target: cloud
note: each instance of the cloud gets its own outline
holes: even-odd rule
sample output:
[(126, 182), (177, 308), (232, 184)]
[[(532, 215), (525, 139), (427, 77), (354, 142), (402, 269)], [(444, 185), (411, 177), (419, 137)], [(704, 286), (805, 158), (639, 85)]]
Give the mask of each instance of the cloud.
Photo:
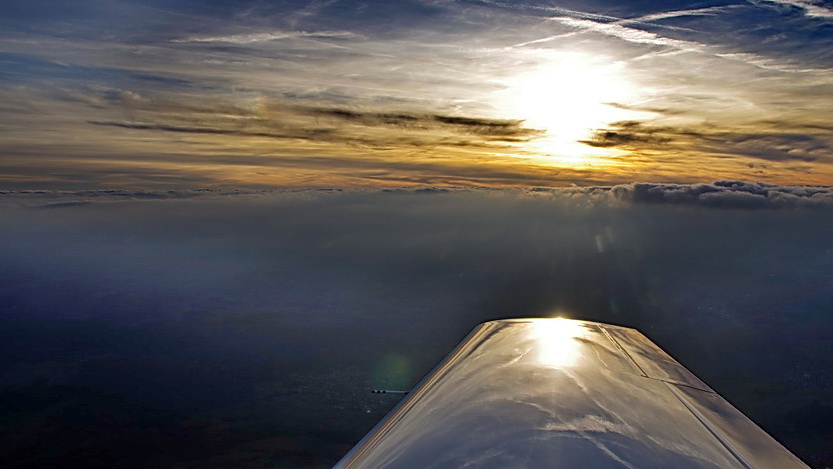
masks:
[(620, 39), (632, 43), (653, 45), (671, 47), (678, 49), (698, 49), (702, 46), (697, 43), (669, 38), (653, 33), (612, 23), (601, 23), (590, 20), (570, 18), (554, 18), (552, 20), (569, 27), (595, 32)]
[(600, 148), (623, 147), (632, 147), (646, 144), (655, 145), (661, 145), (670, 142), (671, 138), (667, 136), (655, 136), (659, 133), (662, 133), (662, 129), (645, 127), (641, 123), (629, 121), (619, 123), (613, 125), (613, 129), (600, 130), (595, 132), (592, 139), (581, 142), (591, 146)]
[(670, 183), (633, 183), (610, 186), (559, 188), (540, 188), (528, 190), (527, 194), (535, 196), (545, 195), (557, 200), (571, 200), (580, 205), (588, 202), (597, 206), (660, 205), (671, 205), (723, 209), (766, 209), (833, 208), (833, 186), (804, 186), (780, 185), (755, 182), (724, 180), (711, 183), (678, 184)]
[[(691, 29), (659, 23), (655, 21), (691, 16), (712, 16), (738, 7), (734, 5), (715, 7), (666, 11), (627, 18), (598, 14), (555, 7), (547, 7), (531, 5), (522, 5), (521, 8), (536, 9), (555, 13), (560, 15), (549, 19), (572, 28), (595, 32), (620, 39), (631, 43), (655, 45), (671, 47), (682, 50), (699, 50), (704, 46), (699, 43), (670, 38), (640, 29), (627, 26), (632, 25), (689, 32), (697, 32)], [(569, 37), (569, 33), (554, 35), (517, 44), (516, 47), (545, 42), (564, 37)], [(511, 8), (511, 6), (500, 2), (488, 2), (488, 3)]]
[[(630, 26), (634, 25), (652, 29), (662, 29), (692, 33), (698, 33), (698, 31), (688, 28), (666, 24), (658, 21), (664, 20), (697, 16), (714, 16), (739, 7), (739, 4), (713, 7), (665, 11), (627, 18), (596, 14), (554, 7), (537, 7), (541, 9), (559, 14), (551, 19), (570, 27), (597, 32), (635, 43), (669, 46), (685, 50), (702, 48), (701, 44), (668, 38)], [(564, 33), (516, 44), (515, 47), (519, 47), (551, 41), (557, 39), (569, 37), (573, 33)]]
[(715, 54), (715, 56), (731, 60), (736, 60), (756, 67), (765, 70), (771, 70), (788, 73), (829, 73), (831, 69), (820, 67), (809, 67), (797, 65), (783, 60), (775, 59), (757, 54), (745, 52), (737, 53), (721, 53)]
[[(788, 73), (825, 72), (826, 68), (819, 62), (810, 67), (807, 61), (797, 60), (799, 56), (796, 50), (789, 54), (775, 53), (771, 48), (760, 50), (756, 53), (750, 52), (759, 48), (758, 39), (746, 39), (737, 43), (713, 41), (706, 33), (714, 25), (704, 24), (705, 31), (701, 31), (658, 23), (663, 20), (688, 17), (706, 17), (734, 13), (735, 17), (745, 15), (737, 12), (743, 5), (728, 5), (722, 6), (682, 10), (675, 10), (648, 14), (626, 18), (581, 13), (565, 10), (562, 16), (550, 18), (555, 22), (582, 32), (593, 32), (622, 40), (629, 43), (653, 46), (659, 46), (681, 52), (698, 52), (747, 64), (766, 70), (775, 70)], [(522, 42), (514, 46), (519, 47), (567, 38), (575, 34), (569, 32), (551, 35), (543, 38)], [(650, 31), (658, 28), (677, 31), (686, 38), (697, 37), (702, 39), (695, 41), (670, 37)], [(748, 30), (741, 26), (735, 33), (721, 39), (741, 39), (736, 33), (755, 34), (755, 30)], [(642, 56), (643, 59), (656, 56), (657, 52)], [(792, 25), (786, 29), (792, 32), (796, 27)], [(816, 12), (818, 17), (827, 13)], [(732, 21), (720, 19), (717, 25), (724, 21)]]
[[(758, 0), (762, 2), (771, 3), (796, 7), (802, 10), (807, 17), (824, 19), (825, 20), (833, 20), (833, 10), (824, 6), (817, 5), (815, 1), (787, 0)], [(751, 3), (759, 3), (754, 1)]]
[(334, 31), (330, 30), (318, 31), (287, 31), (278, 30), (274, 31), (236, 34), (221, 36), (191, 36), (179, 39), (175, 39), (170, 42), (177, 43), (189, 43), (214, 42), (236, 44), (248, 44), (287, 39), (305, 38), (322, 39), (357, 39), (364, 36), (348, 31)]
[(723, 6), (667, 11), (645, 15), (634, 18), (620, 20), (627, 23), (634, 22), (646, 23), (660, 20), (677, 18), (691, 16), (713, 16), (738, 7), (738, 5), (726, 5), (728, 6)]
[(80, 200), (68, 200), (64, 201), (52, 202), (37, 206), (40, 208), (57, 208), (74, 207), (87, 205), (91, 203), (90, 201)]
[(263, 196), (268, 197), (301, 197), (340, 193), (367, 194), (379, 193), (424, 194), (462, 193), (479, 194), (504, 194), (508, 196), (531, 197), (547, 196), (556, 201), (570, 201), (574, 203), (611, 206), (655, 204), (694, 206), (709, 208), (761, 208), (776, 209), (833, 207), (833, 186), (808, 186), (780, 185), (746, 181), (725, 180), (709, 183), (680, 184), (666, 183), (634, 183), (606, 186), (518, 189), (422, 186), (376, 189), (347, 189), (325, 187), (313, 189), (207, 189), (152, 191), (107, 190), (91, 191), (0, 191), (0, 202), (13, 203), (36, 208), (57, 208), (76, 207), (96, 202), (112, 202), (126, 200), (169, 200)]
[(318, 116), (327, 116), (368, 126), (391, 126), (408, 129), (427, 130), (438, 126), (451, 128), (466, 133), (496, 137), (504, 136), (509, 137), (530, 137), (540, 134), (538, 130), (523, 127), (523, 120), (499, 119), (431, 114), (423, 114), (400, 112), (375, 112), (357, 111), (341, 108), (302, 106), (296, 106), (300, 112)]
[(613, 200), (633, 204), (662, 204), (725, 208), (752, 209), (762, 208), (833, 207), (833, 187), (791, 186), (772, 185), (759, 182), (731, 181), (717, 181), (710, 184), (666, 184), (636, 183), (615, 186), (609, 189)]
[[(521, 10), (538, 11), (548, 13), (553, 13), (561, 17), (573, 18), (608, 24), (639, 24), (658, 28), (682, 31), (692, 31), (691, 29), (653, 22), (659, 20), (690, 16), (710, 16), (727, 10), (735, 6), (710, 7), (694, 9), (676, 10), (631, 17), (615, 16), (546, 5), (537, 5), (525, 3), (511, 3), (482, 0), (482, 3), (513, 10)], [(540, 42), (532, 41), (528, 43)], [(550, 19), (558, 19), (554, 17)]]
[(39, 190), (0, 191), (0, 202), (25, 207), (41, 209), (56, 209), (80, 207), (92, 204), (125, 201), (155, 201), (234, 196), (255, 195), (263, 192), (254, 190), (243, 190), (239, 189), (231, 190), (205, 189), (179, 190), (124, 190), (108, 189), (106, 190), (81, 190), (77, 191)]
[(193, 126), (147, 123), (115, 121), (88, 121), (92, 125), (117, 127), (129, 129), (144, 130), (155, 130), (173, 132), (201, 134), (213, 134), (246, 137), (265, 137), (279, 139), (296, 139), (319, 140), (327, 140), (326, 135), (332, 133), (332, 129), (300, 129), (295, 133), (290, 132), (268, 131), (249, 131), (237, 129), (228, 129), (203, 126)]
[(749, 128), (716, 127), (708, 124), (695, 124), (675, 126), (653, 126), (633, 121), (613, 123), (609, 128), (597, 130), (591, 138), (582, 142), (588, 145), (601, 148), (619, 148), (633, 151), (656, 150), (686, 150), (714, 156), (728, 155), (772, 161), (796, 161), (809, 162), (830, 160), (833, 152), (833, 143), (825, 131), (812, 124), (799, 125), (788, 132), (782, 130), (784, 122), (761, 122)]
[(154, 103), (146, 101), (131, 104), (130, 109), (135, 118), (127, 121), (105, 120), (90, 120), (91, 125), (118, 127), (128, 129), (199, 134), (212, 134), (236, 137), (262, 137), (274, 139), (302, 140), (359, 145), (377, 148), (398, 145), (424, 147), (444, 146), (489, 147), (498, 144), (511, 144), (529, 141), (541, 135), (541, 131), (523, 126), (523, 120), (513, 120), (393, 111), (389, 112), (362, 111), (339, 107), (304, 105), (287, 102), (260, 103), (256, 109), (222, 106), (215, 109), (204, 106), (193, 106), (183, 103)]
[(506, 2), (487, 0), (481, 0), (480, 3), (484, 4), (512, 10), (522, 10), (539, 11), (548, 13), (552, 13), (585, 19), (605, 21), (614, 21), (621, 20), (622, 18), (582, 11), (546, 5), (538, 5), (529, 3), (515, 2)]

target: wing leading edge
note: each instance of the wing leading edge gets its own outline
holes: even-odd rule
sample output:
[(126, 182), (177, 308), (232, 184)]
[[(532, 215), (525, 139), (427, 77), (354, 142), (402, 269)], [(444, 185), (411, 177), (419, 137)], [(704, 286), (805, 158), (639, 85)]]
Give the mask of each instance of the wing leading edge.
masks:
[(637, 330), (591, 322), (553, 318), (500, 320), (480, 324), (333, 468), (338, 469), (484, 468), (774, 468), (783, 469), (808, 467), (780, 444)]

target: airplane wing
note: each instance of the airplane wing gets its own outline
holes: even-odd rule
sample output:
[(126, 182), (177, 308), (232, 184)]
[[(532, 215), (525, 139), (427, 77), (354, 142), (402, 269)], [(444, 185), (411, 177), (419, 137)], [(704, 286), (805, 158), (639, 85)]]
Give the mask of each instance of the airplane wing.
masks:
[(498, 320), (480, 324), (338, 463), (333, 469), (522, 468), (676, 468), (805, 468), (809, 467), (637, 330), (591, 322), (555, 318)]

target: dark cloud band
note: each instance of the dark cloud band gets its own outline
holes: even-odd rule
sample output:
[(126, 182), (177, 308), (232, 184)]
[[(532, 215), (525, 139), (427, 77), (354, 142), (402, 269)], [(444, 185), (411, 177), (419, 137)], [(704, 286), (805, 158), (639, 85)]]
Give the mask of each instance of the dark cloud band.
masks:
[(348, 191), (340, 188), (239, 190), (210, 189), (153, 191), (108, 190), (94, 191), (0, 191), (0, 202), (17, 203), (32, 207), (47, 208), (74, 207), (99, 201), (103, 202), (123, 200), (175, 200), (193, 198), (266, 195), (321, 194), (341, 192), (387, 192), (425, 194), (457, 192), (484, 192), (493, 193), (499, 190), (506, 193), (539, 197), (543, 195), (550, 196), (557, 200), (582, 200), (595, 205), (675, 205), (710, 208), (753, 209), (833, 208), (833, 186), (798, 186), (769, 184), (758, 182), (724, 180), (711, 183), (683, 184), (636, 183), (609, 186), (554, 188), (508, 189), (422, 186), (406, 188), (372, 189), (356, 189)]

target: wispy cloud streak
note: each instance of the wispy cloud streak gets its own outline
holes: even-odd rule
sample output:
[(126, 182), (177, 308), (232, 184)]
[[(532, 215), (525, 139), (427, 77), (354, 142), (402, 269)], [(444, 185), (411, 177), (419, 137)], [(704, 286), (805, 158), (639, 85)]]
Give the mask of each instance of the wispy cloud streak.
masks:
[(833, 9), (818, 5), (817, 2), (796, 0), (758, 0), (751, 3), (765, 2), (791, 6), (796, 7), (802, 10), (806, 16), (813, 18), (819, 18), (827, 20), (833, 20)]
[(236, 44), (248, 44), (286, 39), (304, 38), (327, 39), (355, 39), (362, 38), (361, 35), (348, 31), (282, 31), (259, 32), (227, 35), (223, 36), (191, 36), (184, 38), (171, 40), (175, 43), (206, 42), (214, 42)]
[(677, 49), (686, 50), (684, 49), (697, 50), (702, 48), (701, 44), (694, 42), (668, 38), (655, 33), (650, 32), (635, 28), (623, 26), (624, 23), (602, 23), (590, 20), (570, 18), (553, 18), (554, 21), (569, 27), (591, 31), (617, 38), (632, 43), (672, 47)]
[(730, 10), (738, 7), (738, 5), (728, 5), (726, 6), (712, 7), (681, 10), (674, 10), (650, 14), (628, 19), (622, 19), (621, 22), (627, 23), (631, 22), (646, 23), (650, 23), (654, 21), (691, 16), (713, 16)]

